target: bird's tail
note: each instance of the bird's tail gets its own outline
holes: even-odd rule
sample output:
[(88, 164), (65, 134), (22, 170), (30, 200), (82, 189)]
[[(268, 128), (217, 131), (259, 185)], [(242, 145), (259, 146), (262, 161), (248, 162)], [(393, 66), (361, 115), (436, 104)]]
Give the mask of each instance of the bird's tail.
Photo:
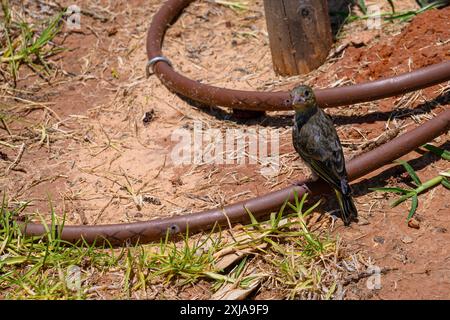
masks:
[(350, 193), (344, 194), (341, 192), (337, 190), (335, 190), (336, 195), (341, 209), (341, 217), (345, 225), (348, 226), (351, 222), (353, 219), (357, 218), (358, 213)]

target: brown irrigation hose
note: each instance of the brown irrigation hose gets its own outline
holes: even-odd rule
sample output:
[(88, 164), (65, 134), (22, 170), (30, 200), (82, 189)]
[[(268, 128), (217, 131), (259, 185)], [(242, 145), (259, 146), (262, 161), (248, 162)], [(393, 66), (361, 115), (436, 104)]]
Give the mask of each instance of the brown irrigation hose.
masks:
[[(91, 226), (78, 225), (74, 226), (65, 226), (61, 232), (61, 239), (75, 243), (83, 239), (89, 243), (102, 244), (104, 239), (115, 245), (126, 243), (144, 243), (161, 239), (168, 232), (172, 234), (185, 233), (188, 228), (191, 233), (210, 230), (216, 225), (226, 226), (230, 223), (244, 223), (249, 221), (248, 210), (256, 217), (260, 218), (277, 209), (287, 200), (292, 201), (295, 190), (301, 198), (306, 191), (313, 195), (328, 191), (328, 186), (320, 181), (313, 182), (307, 181), (302, 181), (295, 186), (291, 186), (262, 196), (230, 205), (220, 209), (215, 209), (187, 215), (134, 223)], [(350, 161), (347, 165), (350, 180), (354, 180), (392, 161), (409, 152), (447, 131), (450, 126), (450, 110), (446, 110), (431, 120), (417, 128), (377, 148)], [(26, 235), (31, 236), (39, 236), (45, 234), (46, 230), (42, 224), (29, 223), (22, 226)]]
[[(375, 100), (405, 93), (427, 87), (450, 80), (450, 60), (407, 73), (392, 77), (350, 86), (317, 90), (314, 91), (319, 104), (324, 107), (333, 107)], [(154, 66), (154, 72), (165, 85), (172, 90), (182, 95), (209, 105), (215, 105), (246, 110), (290, 110), (289, 92), (257, 92), (225, 89), (204, 84), (192, 80), (181, 75), (165, 62), (159, 61)], [(162, 55), (161, 49), (166, 29), (192, 0), (168, 0), (154, 16), (147, 35), (147, 53), (149, 60)]]
[[(292, 201), (295, 191), (300, 196), (307, 192), (313, 195), (328, 191), (328, 186), (322, 182), (301, 181), (296, 185), (255, 198), (230, 205), (220, 209), (215, 209), (188, 215), (133, 223), (92, 226), (64, 226), (60, 233), (62, 240), (75, 243), (83, 239), (88, 243), (103, 244), (105, 240), (115, 245), (126, 243), (143, 243), (161, 239), (168, 232), (172, 234), (185, 233), (188, 228), (191, 233), (210, 230), (216, 225), (227, 226), (231, 223), (244, 223), (249, 221), (248, 210), (258, 219), (277, 209), (287, 200)], [(316, 94), (322, 106), (328, 107), (372, 100), (419, 89), (428, 86), (450, 80), (450, 61), (449, 61), (395, 77), (348, 87), (321, 90), (317, 90)], [(154, 69), (157, 75), (169, 88), (191, 98), (206, 103), (252, 110), (279, 110), (288, 109), (286, 101), (288, 94), (283, 92), (275, 93), (265, 93), (238, 91), (218, 88), (200, 84), (180, 75), (164, 62), (157, 62)], [(350, 161), (347, 165), (350, 180), (354, 180), (370, 172), (387, 164), (447, 131), (450, 125), (450, 110), (446, 110), (433, 119), (421, 126), (377, 148)], [(161, 55), (160, 49), (165, 31), (170, 22), (193, 0), (169, 0), (154, 17), (148, 36), (147, 48), (150, 59)], [(26, 236), (40, 236), (46, 233), (48, 228), (41, 224), (31, 223), (22, 223), (21, 226)]]

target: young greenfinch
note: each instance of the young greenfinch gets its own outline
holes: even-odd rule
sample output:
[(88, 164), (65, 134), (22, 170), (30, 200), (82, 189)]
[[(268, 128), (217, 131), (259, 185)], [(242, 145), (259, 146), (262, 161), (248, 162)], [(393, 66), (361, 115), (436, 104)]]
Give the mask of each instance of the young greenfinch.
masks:
[(345, 165), (345, 161), (341, 144), (338, 135), (331, 119), (317, 104), (313, 90), (304, 84), (295, 88), (291, 92), (291, 100), (292, 106), (295, 111), (295, 116), (293, 130), (293, 142), (295, 149), (303, 160), (305, 161), (315, 174), (329, 184), (335, 191), (341, 210), (341, 216), (344, 223), (347, 227), (357, 216), (357, 211), (352, 198)]

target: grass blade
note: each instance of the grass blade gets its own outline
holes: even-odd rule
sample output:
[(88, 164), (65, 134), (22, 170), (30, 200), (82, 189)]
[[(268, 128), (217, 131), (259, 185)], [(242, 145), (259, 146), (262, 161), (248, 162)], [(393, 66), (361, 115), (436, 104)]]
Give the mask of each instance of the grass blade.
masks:
[(416, 0), (416, 1), (422, 9), (424, 7), (427, 5), (427, 0)]
[(450, 182), (444, 177), (442, 181), (441, 182), (442, 185), (446, 188), (450, 190)]
[(405, 194), (411, 191), (402, 188), (396, 187), (380, 187), (378, 188), (369, 188), (369, 190), (376, 191), (390, 192), (394, 192), (398, 193)]
[(447, 150), (442, 149), (430, 144), (427, 144), (423, 146), (423, 147), (433, 153), (441, 157), (446, 160), (450, 161), (450, 152)]
[(390, 207), (395, 207), (409, 198), (415, 195), (417, 195), (418, 194), (414, 191), (409, 192), (411, 193), (406, 194), (398, 199), (390, 205), (392, 206)]
[(314, 209), (320, 205), (322, 201), (320, 200), (317, 202), (312, 206), (305, 211), (302, 215), (304, 217), (308, 216)]
[(402, 164), (403, 166), (409, 174), (413, 180), (417, 187), (418, 186), (422, 184), (422, 183), (418, 176), (417, 175), (414, 170), (411, 166), (410, 164), (405, 161), (401, 160), (398, 160), (394, 162), (396, 162)]
[(252, 225), (257, 226), (259, 225), (259, 223), (251, 212), (247, 207), (244, 207), (246, 211), (250, 218), (251, 222)]
[(408, 215), (407, 220), (408, 222), (411, 219), (415, 212), (418, 206), (418, 198), (416, 193), (412, 198), (412, 205)]
[(395, 14), (395, 4), (394, 6), (393, 0), (387, 0), (391, 8), (392, 13)]
[(367, 13), (367, 7), (365, 1), (366, 0), (358, 0), (357, 4), (359, 8), (360, 8), (364, 15), (368, 14)]

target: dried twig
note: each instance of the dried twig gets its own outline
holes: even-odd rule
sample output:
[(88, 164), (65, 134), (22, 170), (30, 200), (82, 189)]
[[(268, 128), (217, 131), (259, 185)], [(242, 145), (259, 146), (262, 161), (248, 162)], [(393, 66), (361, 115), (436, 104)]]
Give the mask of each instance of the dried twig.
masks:
[(10, 171), (17, 167), (17, 166), (20, 162), (22, 158), (25, 151), (26, 147), (25, 143), (22, 143), (22, 146), (21, 144), (19, 152), (18, 154), (14, 161), (11, 164), (6, 170), (5, 175), (8, 175)]
[[(343, 284), (345, 286), (351, 284), (349, 283), (353, 283), (357, 282), (362, 279), (367, 278), (375, 274), (375, 272), (373, 271), (364, 271), (356, 274), (352, 274), (352, 275), (345, 278)], [(398, 269), (396, 268), (382, 268), (379, 270), (379, 274), (385, 274), (390, 271), (394, 271)]]
[(9, 128), (9, 127), (6, 122), (3, 118), (0, 118), (0, 122), (1, 121), (4, 128), (6, 130), (10, 137), (11, 135), (12, 137), (12, 134)]

